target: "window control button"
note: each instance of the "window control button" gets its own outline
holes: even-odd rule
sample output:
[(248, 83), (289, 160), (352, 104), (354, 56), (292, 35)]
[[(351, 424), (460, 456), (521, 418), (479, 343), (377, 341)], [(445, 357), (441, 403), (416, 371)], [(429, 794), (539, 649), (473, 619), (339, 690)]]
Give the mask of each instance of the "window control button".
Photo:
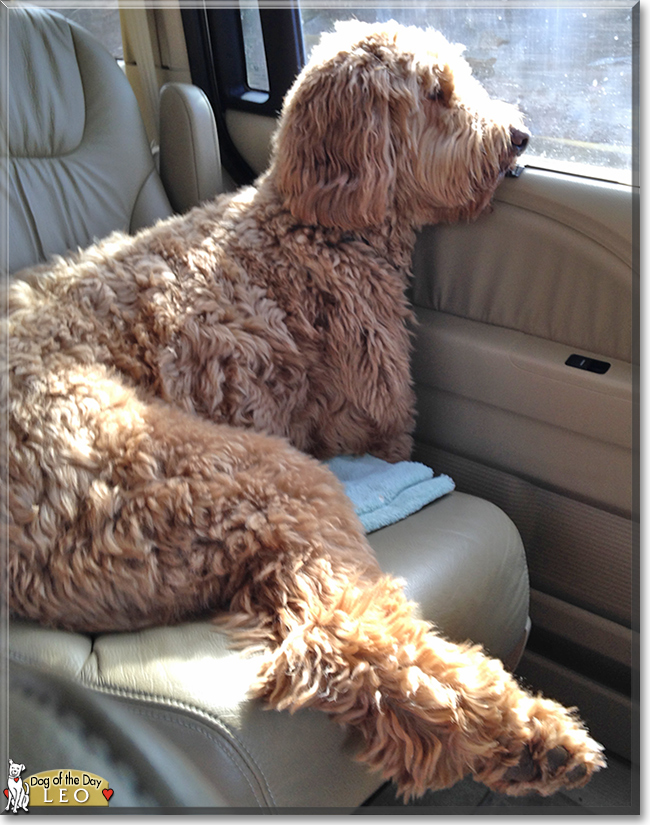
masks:
[(565, 363), (568, 366), (592, 372), (599, 374), (603, 374), (607, 372), (611, 365), (610, 363), (577, 354), (571, 354)]

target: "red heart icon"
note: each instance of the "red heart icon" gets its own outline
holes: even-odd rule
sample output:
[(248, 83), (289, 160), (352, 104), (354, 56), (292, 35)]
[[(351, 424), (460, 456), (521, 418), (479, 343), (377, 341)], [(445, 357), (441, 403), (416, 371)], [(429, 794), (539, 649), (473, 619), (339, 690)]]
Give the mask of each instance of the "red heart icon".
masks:
[(9, 797), (9, 793), (8, 789), (4, 789), (4, 794), (7, 799)]
[(108, 802), (114, 793), (114, 789), (107, 788), (102, 790), (102, 792)]

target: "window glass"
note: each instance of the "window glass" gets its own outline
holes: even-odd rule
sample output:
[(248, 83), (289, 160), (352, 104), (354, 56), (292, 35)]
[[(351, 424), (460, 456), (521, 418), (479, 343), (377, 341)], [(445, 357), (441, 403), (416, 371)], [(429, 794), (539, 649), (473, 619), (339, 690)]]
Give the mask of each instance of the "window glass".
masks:
[(257, 5), (251, 6), (247, 5), (240, 10), (244, 43), (247, 83), (250, 89), (267, 92), (270, 90), (266, 58), (259, 9)]
[(492, 95), (518, 105), (524, 113), (533, 136), (522, 162), (527, 164), (569, 171), (614, 180), (631, 181), (632, 149), (632, 2), (613, 1), (589, 4), (562, 3), (549, 7), (526, 5), (512, 7), (497, 3), (456, 7), (421, 4), (337, 9), (305, 6), (301, 11), (305, 47), (308, 54), (322, 31), (330, 30), (335, 20), (355, 18), (369, 22), (393, 19), (406, 24), (438, 28), (448, 39), (466, 46), (465, 55), (475, 75)]
[(66, 7), (56, 4), (52, 4), (51, 8), (67, 18), (75, 22), (93, 34), (121, 64), (124, 59), (119, 10), (117, 0), (104, 0), (101, 7), (93, 5), (86, 7)]

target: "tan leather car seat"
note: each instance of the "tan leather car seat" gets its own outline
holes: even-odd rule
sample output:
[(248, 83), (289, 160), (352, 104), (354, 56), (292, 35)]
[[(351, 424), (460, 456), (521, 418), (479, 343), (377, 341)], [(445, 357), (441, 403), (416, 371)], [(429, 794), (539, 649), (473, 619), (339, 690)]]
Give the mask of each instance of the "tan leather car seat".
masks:
[[(317, 807), (353, 810), (382, 785), (381, 778), (353, 760), (355, 737), (317, 712), (268, 713), (245, 695), (257, 667), (256, 659), (229, 649), (227, 639), (207, 621), (130, 633), (89, 635), (47, 629), (16, 619), (9, 627), (9, 661), (15, 663), (10, 700), (9, 756), (26, 764), (25, 776), (87, 760), (76, 768), (105, 774), (115, 792), (111, 807), (129, 804), (291, 809)], [(119, 66), (87, 32), (55, 13), (25, 8), (4, 10), (9, 16), (9, 58), (8, 111), (0, 114), (9, 131), (9, 172), (0, 182), (9, 210), (9, 273), (86, 243), (115, 229), (132, 231), (172, 212), (155, 166), (132, 92)], [(384, 570), (405, 577), (410, 596), (421, 604), (422, 614), (455, 640), (473, 639), (513, 667), (521, 651), (528, 624), (528, 577), (522, 544), (514, 525), (499, 509), (482, 500), (455, 491), (405, 520), (369, 535)], [(171, 192), (184, 209), (207, 194), (201, 167), (214, 152), (215, 134), (200, 92), (181, 93), (170, 102), (182, 107), (199, 139), (166, 142), (178, 156), (163, 165)], [(73, 731), (93, 728), (109, 750), (82, 748)], [(169, 181), (189, 165), (198, 172), (191, 189)], [(192, 793), (177, 779), (190, 773), (196, 780)], [(136, 762), (142, 768), (127, 781), (124, 766)], [(201, 156), (196, 161), (181, 154), (192, 145)], [(35, 704), (50, 722), (35, 724)], [(218, 169), (207, 189), (219, 187)], [(50, 705), (37, 697), (51, 695)]]

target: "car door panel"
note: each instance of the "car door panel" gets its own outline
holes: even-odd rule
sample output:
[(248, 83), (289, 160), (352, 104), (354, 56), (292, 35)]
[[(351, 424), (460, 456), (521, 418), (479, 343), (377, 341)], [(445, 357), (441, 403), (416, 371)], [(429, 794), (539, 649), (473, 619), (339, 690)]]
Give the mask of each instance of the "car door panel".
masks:
[[(481, 217), (476, 223), (426, 228), (420, 235), (414, 258), (413, 300), (416, 305), (519, 331), (626, 361), (631, 360), (631, 240), (625, 218), (631, 223), (632, 200), (630, 187), (603, 184), (602, 188), (574, 177), (575, 197), (568, 198), (566, 176), (527, 169), (519, 179), (506, 179), (498, 191), (492, 213)], [(602, 198), (610, 202), (610, 213), (619, 217), (609, 223), (601, 205), (591, 206)], [(553, 210), (549, 190), (553, 181), (558, 181), (558, 202)], [(579, 205), (590, 212), (577, 213)]]
[[(628, 516), (631, 506), (630, 454), (632, 439), (632, 393), (629, 363), (610, 359), (607, 374), (600, 375), (565, 365), (574, 348), (522, 333), (418, 307), (412, 373), (418, 389), (419, 410), (416, 437), (420, 441), (453, 450), (544, 483), (549, 487)], [(581, 349), (583, 355), (595, 355)]]
[(243, 158), (255, 172), (259, 174), (265, 170), (270, 159), (271, 143), (271, 137), (277, 126), (277, 120), (272, 117), (234, 109), (226, 109), (225, 114), (225, 119), (230, 137)]
[[(584, 716), (608, 747), (629, 755), (629, 736), (621, 733), (621, 719), (629, 726), (632, 710), (629, 693), (636, 640), (634, 606), (634, 405), (635, 397), (633, 237), (634, 188), (530, 169), (519, 178), (504, 181), (495, 198), (493, 210), (470, 225), (424, 227), (417, 240), (411, 295), (417, 318), (414, 334), (413, 376), (418, 402), (414, 457), (453, 477), (459, 489), (493, 501), (510, 515), (522, 534), (529, 566), (533, 633), (519, 672), (539, 689), (573, 703), (572, 688), (580, 682)], [(598, 374), (565, 365), (573, 353), (609, 363), (606, 373)], [(601, 712), (606, 705), (617, 709), (607, 717)]]

